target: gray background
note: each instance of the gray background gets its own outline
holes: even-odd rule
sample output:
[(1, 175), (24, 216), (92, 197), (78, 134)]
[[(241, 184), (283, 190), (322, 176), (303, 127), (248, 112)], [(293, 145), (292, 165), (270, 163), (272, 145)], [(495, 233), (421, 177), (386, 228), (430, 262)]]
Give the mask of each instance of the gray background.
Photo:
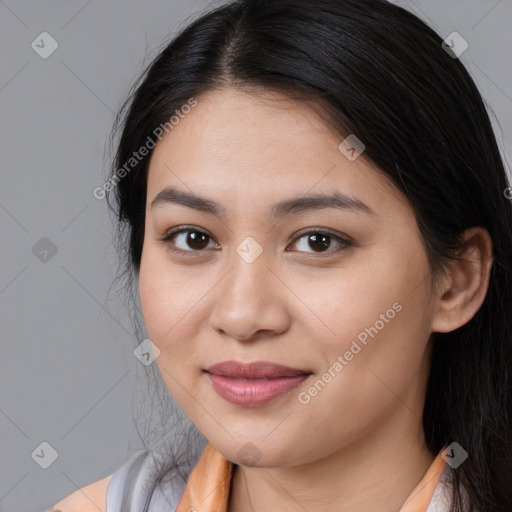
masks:
[[(102, 184), (108, 162), (106, 143), (115, 114), (134, 80), (170, 35), (217, 0), (154, 0), (147, 2), (108, 0), (41, 1), (0, 0), (0, 134), (1, 158), (0, 219), (2, 236), (0, 278), (0, 512), (39, 512), (82, 486), (112, 473), (133, 449), (143, 447), (132, 418), (132, 391), (146, 373), (132, 351), (138, 342), (120, 296), (111, 288), (117, 264), (112, 238), (112, 226), (105, 202), (94, 198), (91, 191)], [(394, 2), (416, 13), (444, 38), (456, 30), (469, 42), (469, 48), (461, 57), (498, 120), (491, 114), (501, 152), (511, 163), (512, 147), (512, 0), (401, 0)], [(60, 46), (48, 59), (42, 59), (30, 45), (43, 31), (49, 32)], [(59, 456), (48, 469), (42, 469), (30, 455), (44, 440), (54, 447)], [(58, 250), (41, 262), (32, 249), (45, 236)]]

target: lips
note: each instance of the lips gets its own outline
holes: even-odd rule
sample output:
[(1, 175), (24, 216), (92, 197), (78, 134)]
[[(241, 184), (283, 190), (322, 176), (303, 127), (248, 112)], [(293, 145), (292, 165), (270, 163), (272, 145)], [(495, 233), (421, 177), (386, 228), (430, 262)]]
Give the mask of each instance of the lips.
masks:
[(210, 374), (241, 379), (273, 379), (281, 377), (290, 377), (300, 375), (309, 374), (309, 372), (267, 362), (240, 363), (236, 361), (226, 361), (215, 365), (207, 369)]
[(215, 391), (224, 399), (234, 404), (249, 407), (259, 406), (272, 400), (298, 386), (311, 375), (311, 372), (266, 362), (240, 363), (236, 361), (225, 361), (206, 369), (207, 375)]

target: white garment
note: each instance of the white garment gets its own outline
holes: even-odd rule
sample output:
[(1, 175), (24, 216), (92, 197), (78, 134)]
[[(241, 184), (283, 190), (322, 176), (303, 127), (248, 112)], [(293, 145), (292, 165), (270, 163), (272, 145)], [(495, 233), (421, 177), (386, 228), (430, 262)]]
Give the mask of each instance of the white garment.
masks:
[(143, 512), (149, 499), (149, 505), (148, 512), (167, 512), (174, 511), (178, 504), (185, 489), (186, 484), (181, 477), (171, 478), (162, 489), (159, 485), (154, 488), (155, 472), (155, 462), (152, 451), (141, 449), (132, 452), (124, 464), (114, 472), (108, 486), (107, 493), (107, 505), (106, 512)]
[(452, 487), (450, 483), (450, 475), (451, 467), (447, 464), (446, 464), (434, 491), (433, 495), (426, 512), (449, 512), (450, 508)]

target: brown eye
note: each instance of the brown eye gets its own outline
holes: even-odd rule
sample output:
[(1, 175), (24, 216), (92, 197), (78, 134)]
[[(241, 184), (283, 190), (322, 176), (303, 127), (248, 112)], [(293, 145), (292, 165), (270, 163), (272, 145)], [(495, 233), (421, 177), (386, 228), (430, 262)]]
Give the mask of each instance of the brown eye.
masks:
[[(314, 229), (300, 235), (297, 239), (298, 241), (293, 244), (299, 248), (299, 250), (303, 252), (323, 253), (328, 252), (334, 252), (350, 246), (351, 242), (339, 236), (329, 232)], [(337, 248), (331, 251), (327, 250), (333, 245), (333, 241), (337, 244)], [(304, 239), (303, 243), (299, 242)], [(311, 252), (307, 250), (311, 248)]]
[(179, 252), (198, 252), (206, 249), (211, 238), (209, 235), (195, 228), (182, 228), (171, 232), (161, 240), (168, 243), (172, 251)]

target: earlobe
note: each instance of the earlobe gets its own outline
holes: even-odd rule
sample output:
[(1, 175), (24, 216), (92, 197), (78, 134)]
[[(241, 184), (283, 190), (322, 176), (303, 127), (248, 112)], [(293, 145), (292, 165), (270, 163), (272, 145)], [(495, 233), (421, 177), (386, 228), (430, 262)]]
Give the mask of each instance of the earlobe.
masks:
[(452, 262), (439, 294), (436, 298), (437, 304), (432, 324), (432, 332), (450, 332), (466, 324), (474, 316), (481, 306), (487, 293), (493, 260), (491, 237), (486, 229), (482, 227), (473, 227), (466, 230), (462, 235), (462, 243), (457, 262)]

